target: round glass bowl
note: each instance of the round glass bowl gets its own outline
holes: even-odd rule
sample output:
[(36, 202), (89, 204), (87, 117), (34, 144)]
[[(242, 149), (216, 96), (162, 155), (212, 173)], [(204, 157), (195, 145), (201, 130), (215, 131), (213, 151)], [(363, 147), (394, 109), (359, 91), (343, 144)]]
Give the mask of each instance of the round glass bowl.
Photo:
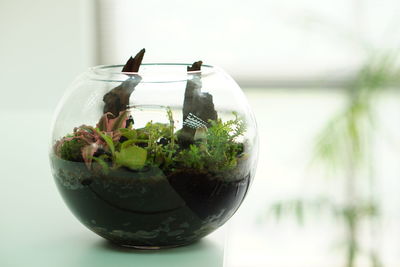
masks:
[(225, 223), (237, 210), (245, 197), (254, 176), (258, 154), (258, 143), (255, 119), (240, 88), (228, 74), (216, 67), (203, 65), (201, 71), (187, 71), (188, 64), (142, 64), (139, 73), (121, 73), (122, 65), (94, 67), (76, 79), (59, 103), (52, 128), (52, 137), (49, 155), (53, 174), (56, 184), (67, 205), (76, 217), (88, 228), (99, 235), (119, 245), (147, 249), (179, 246), (191, 243), (207, 235)]

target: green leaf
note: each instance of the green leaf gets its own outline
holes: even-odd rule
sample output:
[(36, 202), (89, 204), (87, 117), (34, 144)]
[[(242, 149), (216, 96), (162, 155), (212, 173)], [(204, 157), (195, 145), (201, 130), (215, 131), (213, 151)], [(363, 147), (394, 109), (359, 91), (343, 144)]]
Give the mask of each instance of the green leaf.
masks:
[(99, 157), (92, 157), (92, 159), (96, 161), (103, 169), (104, 174), (108, 174), (109, 172), (109, 167), (107, 163), (105, 162), (103, 158)]
[(115, 147), (113, 141), (111, 137), (107, 135), (102, 133), (99, 129), (96, 129), (97, 132), (103, 139), (107, 144), (107, 145), (109, 148), (113, 156), (115, 155)]
[(143, 168), (145, 164), (147, 157), (147, 151), (144, 149), (137, 146), (128, 146), (130, 147), (125, 147), (121, 148), (121, 151), (115, 153), (116, 157), (116, 164), (122, 166), (127, 167), (133, 170), (137, 170)]
[(126, 137), (128, 139), (137, 139), (137, 134), (136, 130), (124, 128), (122, 128), (118, 130), (120, 131), (122, 136)]
[(121, 149), (124, 149), (133, 144), (138, 141), (136, 140), (128, 140), (124, 142), (121, 144)]
[(120, 128), (121, 128), (124, 121), (126, 120), (129, 113), (127, 110), (123, 110), (115, 120), (115, 122), (114, 122), (111, 130), (114, 131), (115, 131)]

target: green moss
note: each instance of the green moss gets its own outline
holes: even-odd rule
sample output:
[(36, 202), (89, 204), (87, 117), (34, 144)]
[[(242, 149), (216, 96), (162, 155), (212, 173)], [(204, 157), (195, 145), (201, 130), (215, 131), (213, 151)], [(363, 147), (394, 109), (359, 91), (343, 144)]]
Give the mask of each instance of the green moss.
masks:
[(78, 161), (83, 161), (82, 154), (82, 149), (84, 145), (85, 147), (85, 142), (79, 139), (73, 139), (69, 141), (65, 141), (62, 145), (60, 149), (60, 154), (62, 158), (66, 160), (80, 162)]

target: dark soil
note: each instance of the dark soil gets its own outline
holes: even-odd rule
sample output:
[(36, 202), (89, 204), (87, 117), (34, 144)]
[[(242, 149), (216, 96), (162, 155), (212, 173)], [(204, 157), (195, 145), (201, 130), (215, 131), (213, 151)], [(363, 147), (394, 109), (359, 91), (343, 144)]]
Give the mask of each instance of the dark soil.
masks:
[(88, 170), (84, 163), (66, 161), (53, 155), (51, 159), (53, 172), (57, 186), (68, 206), (79, 220), (90, 229), (103, 237), (121, 245), (138, 246), (174, 246), (186, 244), (193, 242), (212, 232), (228, 220), (235, 212), (243, 200), (249, 187), (251, 174), (247, 164), (241, 164), (240, 170), (216, 174), (187, 169), (179, 170), (166, 174), (157, 168), (149, 168), (139, 172), (135, 172), (125, 169), (113, 170), (106, 175)]

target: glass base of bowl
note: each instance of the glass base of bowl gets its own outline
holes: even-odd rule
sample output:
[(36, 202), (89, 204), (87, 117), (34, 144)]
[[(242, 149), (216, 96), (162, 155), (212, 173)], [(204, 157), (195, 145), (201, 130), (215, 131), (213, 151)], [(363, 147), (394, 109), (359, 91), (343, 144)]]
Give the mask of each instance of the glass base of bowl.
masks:
[(145, 246), (139, 245), (139, 246), (127, 244), (123, 244), (117, 243), (110, 241), (111, 244), (117, 246), (129, 249), (138, 250), (145, 250), (149, 251), (162, 250), (169, 249), (186, 246), (190, 245), (197, 242), (186, 243), (175, 245), (157, 246)]

